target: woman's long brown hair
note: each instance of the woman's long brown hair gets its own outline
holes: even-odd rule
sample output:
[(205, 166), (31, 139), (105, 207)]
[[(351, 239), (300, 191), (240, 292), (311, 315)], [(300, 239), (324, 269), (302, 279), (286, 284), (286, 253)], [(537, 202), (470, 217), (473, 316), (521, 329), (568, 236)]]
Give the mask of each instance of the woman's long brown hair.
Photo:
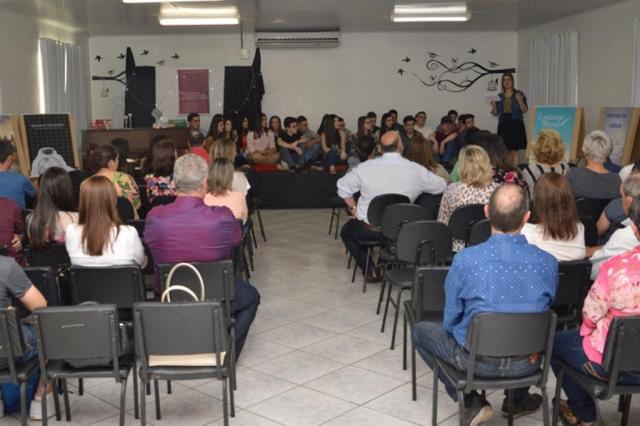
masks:
[(93, 176), (82, 182), (80, 189), (79, 212), (79, 224), (83, 226), (82, 235), (82, 243), (86, 253), (92, 256), (98, 256), (102, 255), (104, 250), (112, 243), (111, 237), (112, 227), (116, 226), (118, 230), (121, 223), (117, 210), (117, 196), (113, 183), (107, 178), (103, 176)]
[(422, 136), (416, 135), (411, 142), (409, 148), (408, 159), (419, 164), (433, 172), (437, 169), (437, 163), (434, 158), (433, 151), (430, 145), (430, 142)]
[(578, 225), (579, 219), (576, 206), (574, 193), (568, 181), (562, 176), (556, 173), (545, 173), (536, 182), (534, 194), (534, 213), (539, 225), (543, 227), (545, 237), (550, 237), (555, 240), (571, 240), (575, 238), (578, 233)]

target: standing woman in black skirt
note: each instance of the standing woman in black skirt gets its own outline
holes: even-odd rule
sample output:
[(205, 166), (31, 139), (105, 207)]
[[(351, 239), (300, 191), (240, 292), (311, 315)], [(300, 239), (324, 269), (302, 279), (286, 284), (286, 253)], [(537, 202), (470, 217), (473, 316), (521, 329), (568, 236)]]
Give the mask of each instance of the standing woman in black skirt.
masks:
[(498, 133), (506, 143), (507, 147), (511, 153), (513, 165), (516, 166), (519, 161), (519, 150), (526, 149), (527, 144), (527, 140), (525, 128), (522, 115), (528, 111), (527, 99), (523, 92), (515, 89), (513, 75), (509, 73), (505, 73), (502, 77), (502, 87), (503, 91), (499, 95), (500, 100), (491, 102), (492, 110), (492, 114), (499, 117)]

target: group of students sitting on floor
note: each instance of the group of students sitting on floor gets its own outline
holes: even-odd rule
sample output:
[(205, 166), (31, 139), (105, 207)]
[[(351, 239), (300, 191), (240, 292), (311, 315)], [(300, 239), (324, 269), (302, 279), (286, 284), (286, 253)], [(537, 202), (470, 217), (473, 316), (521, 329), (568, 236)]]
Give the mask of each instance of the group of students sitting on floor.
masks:
[[(381, 229), (369, 224), (368, 209), (374, 197), (385, 194), (403, 194), (413, 202), (423, 193), (442, 196), (437, 221), (447, 224), (456, 208), (471, 204), (483, 204), (492, 227), (492, 235), (487, 242), (467, 249), (461, 240), (453, 240), (454, 258), (445, 283), (444, 324), (420, 323), (414, 328), (413, 341), (422, 357), (433, 367), (434, 355), (464, 371), (467, 365), (466, 332), (472, 317), (479, 312), (544, 312), (553, 304), (558, 283), (558, 261), (590, 259), (593, 265), (591, 278), (595, 281), (585, 301), (581, 329), (557, 333), (553, 356), (595, 377), (607, 377), (601, 365), (606, 334), (613, 318), (617, 316), (640, 315), (640, 265), (638, 261), (640, 214), (640, 167), (634, 163), (619, 171), (624, 178), (606, 168), (613, 145), (604, 131), (592, 131), (581, 145), (585, 164), (578, 166), (566, 163), (563, 140), (554, 130), (542, 130), (532, 148), (535, 160), (521, 169), (515, 164), (501, 137), (486, 131), (470, 128), (462, 131), (465, 139), (450, 174), (444, 175), (428, 143), (410, 144), (408, 158), (403, 158), (405, 146), (402, 135), (397, 129), (384, 133), (380, 139), (381, 157), (363, 162), (337, 181), (338, 195), (344, 199), (351, 217), (343, 227), (341, 234), (344, 244), (361, 269), (369, 271), (368, 282), (382, 281), (381, 269), (367, 254), (371, 241), (384, 241)], [(566, 425), (595, 424), (595, 407), (592, 398), (569, 378), (562, 384), (569, 401), (559, 401), (561, 417)], [(578, 214), (576, 198), (610, 200), (598, 222), (599, 246), (585, 247), (585, 228)], [(489, 377), (519, 377), (538, 367), (540, 360), (496, 360), (487, 360), (480, 368)], [(484, 397), (474, 392), (465, 395), (464, 424), (478, 424), (491, 418), (492, 409)], [(515, 393), (515, 416), (537, 411), (543, 400), (523, 388)], [(452, 398), (457, 401), (457, 391), (445, 377), (440, 376)], [(625, 383), (640, 384), (640, 378), (625, 375), (620, 379)], [(506, 414), (506, 397), (502, 411)]]
[[(243, 237), (243, 221), (247, 219), (246, 192), (234, 192), (232, 187), (246, 185), (246, 177), (234, 174), (233, 161), (223, 156), (215, 157), (210, 167), (200, 156), (189, 154), (177, 158), (175, 146), (171, 141), (161, 140), (154, 144), (152, 152), (145, 162), (146, 169), (145, 180), (150, 198), (171, 194), (176, 197), (169, 205), (157, 205), (146, 215), (143, 240), (135, 227), (123, 223), (116, 206), (118, 198), (128, 200), (136, 211), (140, 206), (140, 197), (135, 178), (120, 170), (118, 150), (109, 144), (92, 151), (93, 173), (81, 182), (77, 195), (68, 172), (58, 167), (48, 168), (39, 178), (37, 191), (25, 176), (11, 170), (15, 149), (10, 142), (0, 141), (0, 237), (4, 245), (0, 263), (0, 301), (5, 302), (1, 307), (9, 306), (11, 297), (18, 299), (30, 310), (46, 306), (46, 301), (25, 275), (20, 266), (27, 263), (22, 249), (27, 240), (30, 250), (46, 250), (51, 244), (64, 243), (72, 265), (95, 267), (106, 267), (120, 265), (138, 265), (143, 269), (147, 264), (144, 246), (148, 247), (155, 263), (212, 262), (231, 258)], [(235, 320), (236, 352), (240, 353), (259, 304), (260, 296), (257, 290), (241, 277), (236, 277), (233, 310)], [(35, 335), (31, 326), (23, 325), (26, 347), (36, 348)], [(41, 403), (31, 403), (30, 418), (42, 418)], [(34, 195), (37, 201), (33, 211), (25, 211), (25, 198)], [(18, 362), (22, 363), (38, 355), (31, 349)], [(156, 276), (154, 292), (157, 297), (161, 293), (160, 280)], [(43, 389), (39, 389), (36, 396), (38, 402)], [(53, 416), (54, 410), (50, 406), (48, 413)], [(53, 403), (53, 398), (47, 398), (48, 403)]]

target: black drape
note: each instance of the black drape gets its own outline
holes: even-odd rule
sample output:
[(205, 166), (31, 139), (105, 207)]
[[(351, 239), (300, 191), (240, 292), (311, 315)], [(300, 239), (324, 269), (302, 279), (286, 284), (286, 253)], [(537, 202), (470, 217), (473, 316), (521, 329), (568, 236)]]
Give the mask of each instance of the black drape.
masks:
[(154, 124), (155, 120), (150, 112), (155, 108), (156, 98), (156, 82), (155, 67), (149, 66), (136, 66), (131, 48), (127, 48), (126, 63), (126, 82), (125, 105), (125, 114), (132, 113), (132, 127), (137, 128), (149, 128)]
[(242, 117), (248, 117), (251, 123), (261, 112), (261, 103), (264, 92), (264, 84), (261, 72), (261, 61), (260, 50), (257, 49), (252, 66), (225, 66), (224, 94), (224, 116), (232, 119), (239, 129)]

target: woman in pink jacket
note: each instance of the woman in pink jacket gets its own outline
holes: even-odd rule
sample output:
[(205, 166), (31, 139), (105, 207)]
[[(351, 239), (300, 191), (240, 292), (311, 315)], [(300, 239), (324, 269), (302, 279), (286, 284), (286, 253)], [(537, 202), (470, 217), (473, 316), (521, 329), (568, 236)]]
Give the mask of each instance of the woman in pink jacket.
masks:
[[(586, 297), (583, 310), (583, 320), (580, 330), (563, 331), (556, 334), (553, 357), (551, 363), (557, 375), (558, 370), (557, 361), (561, 360), (582, 372), (606, 381), (608, 375), (601, 364), (608, 331), (615, 317), (640, 315), (640, 245), (631, 250), (614, 257), (603, 263), (598, 276)], [(595, 404), (591, 397), (569, 377), (565, 375), (563, 381), (563, 388), (569, 401), (560, 401), (560, 416), (565, 425), (596, 425)], [(629, 213), (632, 223), (632, 228), (636, 238), (640, 241), (640, 198), (636, 198), (632, 203)], [(620, 374), (618, 383), (627, 384), (640, 384), (640, 374)]]

